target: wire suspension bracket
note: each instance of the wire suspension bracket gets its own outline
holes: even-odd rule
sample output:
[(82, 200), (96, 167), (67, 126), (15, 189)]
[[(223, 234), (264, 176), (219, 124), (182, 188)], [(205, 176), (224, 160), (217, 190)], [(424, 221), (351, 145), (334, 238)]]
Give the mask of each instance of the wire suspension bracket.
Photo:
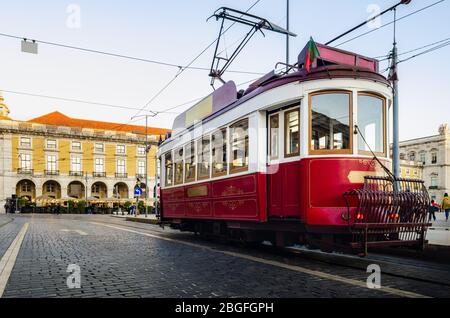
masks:
[[(296, 37), (297, 35), (281, 27), (280, 27), (264, 18), (244, 12), (226, 7), (222, 7), (216, 11), (208, 20), (215, 16), (216, 21), (222, 20), (218, 38), (216, 42), (216, 46), (209, 76), (212, 78), (211, 85), (214, 89), (214, 84), (217, 79), (224, 84), (225, 82), (222, 77), (228, 68), (234, 61), (257, 32), (261, 32), (264, 37), (265, 35), (263, 30), (266, 30), (290, 36)], [(224, 33), (223, 31), (226, 20), (227, 20), (251, 27), (249, 31), (230, 56), (225, 58), (218, 53), (220, 44)]]

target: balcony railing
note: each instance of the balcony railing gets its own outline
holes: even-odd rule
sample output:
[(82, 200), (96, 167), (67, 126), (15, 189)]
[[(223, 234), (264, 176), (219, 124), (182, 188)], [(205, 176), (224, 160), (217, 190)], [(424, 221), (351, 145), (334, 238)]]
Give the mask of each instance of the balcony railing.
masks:
[(82, 177), (84, 176), (84, 172), (80, 171), (70, 171), (69, 175), (72, 177)]
[(128, 178), (128, 174), (126, 173), (116, 173), (115, 176), (117, 178)]
[(32, 175), (34, 174), (34, 170), (33, 169), (23, 168), (19, 168), (17, 171), (18, 174), (25, 175)]
[(45, 170), (44, 172), (46, 176), (59, 176), (60, 173), (59, 170)]
[(142, 180), (146, 178), (146, 175), (144, 174), (136, 174), (136, 178)]
[(106, 172), (93, 172), (93, 177), (96, 178), (102, 178), (106, 177)]

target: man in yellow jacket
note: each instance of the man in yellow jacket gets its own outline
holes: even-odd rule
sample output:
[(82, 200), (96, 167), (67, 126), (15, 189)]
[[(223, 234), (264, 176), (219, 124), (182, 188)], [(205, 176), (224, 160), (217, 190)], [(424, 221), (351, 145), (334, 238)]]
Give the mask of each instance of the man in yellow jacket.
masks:
[(441, 205), (442, 209), (445, 211), (446, 221), (447, 222), (448, 222), (450, 211), (450, 198), (447, 192), (444, 196), (444, 198)]

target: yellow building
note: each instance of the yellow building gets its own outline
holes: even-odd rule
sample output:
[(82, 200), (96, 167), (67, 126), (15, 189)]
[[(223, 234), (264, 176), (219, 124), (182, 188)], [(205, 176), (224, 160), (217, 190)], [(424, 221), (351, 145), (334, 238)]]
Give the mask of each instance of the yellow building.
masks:
[[(0, 94), (0, 157), (2, 161), (0, 168), (0, 211), (4, 211), (3, 207), (7, 199), (15, 195), (20, 198), (26, 198), (36, 203), (52, 200), (66, 201), (73, 199), (87, 199), (91, 202), (99, 201), (108, 202), (132, 200), (134, 196), (134, 189), (139, 178), (141, 186), (145, 190), (146, 172), (148, 173), (149, 187), (149, 198), (153, 198), (153, 191), (156, 181), (156, 152), (159, 141), (164, 138), (168, 130), (141, 126), (119, 124), (71, 118), (59, 112), (55, 112), (27, 121), (17, 121), (9, 118), (9, 110)], [(146, 131), (148, 135), (148, 153), (145, 138)], [(146, 171), (146, 153), (148, 157), (148, 167)]]

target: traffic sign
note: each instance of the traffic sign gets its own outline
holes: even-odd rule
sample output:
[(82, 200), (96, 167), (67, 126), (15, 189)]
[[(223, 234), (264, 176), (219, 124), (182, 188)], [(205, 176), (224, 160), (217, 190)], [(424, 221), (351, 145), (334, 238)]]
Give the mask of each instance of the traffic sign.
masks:
[(134, 195), (137, 196), (141, 196), (143, 194), (143, 190), (139, 187), (136, 187), (134, 190)]

